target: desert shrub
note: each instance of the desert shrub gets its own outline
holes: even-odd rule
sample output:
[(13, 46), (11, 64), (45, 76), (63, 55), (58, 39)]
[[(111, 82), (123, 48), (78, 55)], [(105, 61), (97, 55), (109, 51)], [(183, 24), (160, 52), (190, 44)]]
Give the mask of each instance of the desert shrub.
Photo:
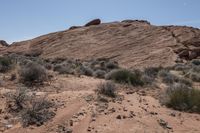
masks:
[(152, 84), (155, 80), (156, 76), (157, 78), (158, 72), (163, 68), (159, 67), (149, 67), (145, 68), (141, 78), (145, 85), (146, 84)]
[(134, 72), (124, 69), (116, 69), (118, 70), (114, 70), (110, 72), (106, 75), (106, 79), (110, 79), (116, 81), (114, 82), (123, 83), (129, 84), (135, 86), (142, 85), (144, 84), (141, 78), (141, 74), (142, 75), (140, 71), (135, 71), (137, 70), (133, 71)]
[(107, 61), (109, 62), (105, 63), (105, 67), (109, 69), (115, 69), (119, 68), (118, 63), (113, 61)]
[(73, 69), (70, 65), (64, 64), (56, 64), (53, 69), (53, 70), (58, 72), (60, 74), (73, 74)]
[(26, 88), (19, 88), (15, 93), (11, 93), (7, 94), (7, 97), (8, 101), (7, 99), (8, 111), (11, 112), (18, 112), (22, 110), (23, 110), (26, 105), (27, 100), (29, 100), (30, 96), (27, 94), (28, 92)]
[(187, 86), (183, 84), (177, 83), (178, 84), (174, 84), (168, 88), (167, 93), (168, 99), (165, 104), (169, 107), (170, 107), (177, 110), (183, 111), (196, 112), (200, 113), (200, 91), (195, 89), (190, 88)]
[(5, 72), (11, 69), (12, 63), (12, 62), (11, 58), (7, 57), (0, 57), (0, 72)]
[(42, 124), (55, 116), (55, 113), (49, 109), (54, 106), (53, 105), (53, 104), (44, 98), (35, 98), (33, 99), (32, 99), (25, 109), (23, 111), (21, 115), (22, 121), (23, 126), (26, 127), (30, 125), (35, 125), (39, 126), (44, 125)]
[(93, 71), (90, 67), (86, 66), (80, 66), (80, 71), (81, 75), (92, 76), (93, 75)]
[(104, 70), (99, 70), (101, 69), (97, 70), (96, 70), (93, 75), (94, 75), (94, 77), (100, 78), (104, 78), (106, 73)]
[(7, 94), (7, 101), (8, 111), (15, 116), (19, 116), (24, 127), (31, 125), (35, 125), (36, 124), (38, 126), (42, 125), (43, 123), (50, 119), (54, 116), (54, 113), (50, 110), (54, 105), (53, 103), (49, 101), (44, 97), (42, 97), (36, 96), (32, 94), (25, 88), (21, 88), (16, 91), (17, 92)]
[(116, 97), (116, 87), (114, 83), (110, 82), (105, 82), (107, 83), (100, 83), (97, 87), (97, 93), (100, 94), (110, 97)]
[(52, 64), (46, 62), (44, 65), (44, 66), (47, 70), (51, 70), (52, 68)]
[(192, 72), (191, 74), (190, 72), (190, 78), (191, 80), (196, 82), (200, 82), (200, 73), (196, 73)]
[(200, 65), (200, 59), (195, 59), (190, 62), (195, 65)]
[(40, 83), (40, 84), (44, 82), (47, 78), (47, 74), (45, 68), (42, 66), (36, 63), (32, 62), (31, 62), (26, 65), (21, 67), (20, 72), (19, 70), (20, 79), (24, 84), (28, 85), (32, 85), (34, 83)]
[(175, 64), (177, 65), (173, 66), (173, 69), (177, 71), (183, 71), (185, 74), (190, 68), (191, 67), (185, 64)]
[(158, 75), (161, 77), (163, 82), (169, 85), (173, 84), (174, 83), (180, 83), (184, 84), (188, 86), (192, 86), (192, 82), (189, 80), (182, 77), (179, 77), (174, 75), (170, 73), (170, 71), (164, 69), (160, 71)]
[(189, 78), (193, 81), (198, 82), (200, 82), (200, 66), (193, 66), (188, 72), (185, 76)]

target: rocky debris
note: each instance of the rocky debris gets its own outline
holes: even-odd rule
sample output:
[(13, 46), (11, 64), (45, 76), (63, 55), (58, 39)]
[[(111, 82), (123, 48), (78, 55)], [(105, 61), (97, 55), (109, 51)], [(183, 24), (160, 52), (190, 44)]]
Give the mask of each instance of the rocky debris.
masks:
[(136, 116), (134, 112), (135, 111), (130, 111), (129, 116), (129, 118), (134, 118), (132, 117)]
[(85, 25), (86, 27), (94, 25), (97, 25), (101, 24), (101, 20), (99, 19), (95, 19), (89, 22)]
[(159, 125), (165, 129), (172, 129), (172, 127), (167, 124), (169, 123), (163, 120), (164, 119), (159, 119), (158, 121)]
[(150, 114), (153, 115), (158, 115), (158, 113), (156, 112), (151, 111)]
[(6, 41), (2, 40), (0, 40), (0, 45), (5, 46), (3, 47), (8, 47), (9, 45)]
[(171, 112), (173, 113), (170, 113), (170, 116), (176, 117), (176, 113), (175, 112)]

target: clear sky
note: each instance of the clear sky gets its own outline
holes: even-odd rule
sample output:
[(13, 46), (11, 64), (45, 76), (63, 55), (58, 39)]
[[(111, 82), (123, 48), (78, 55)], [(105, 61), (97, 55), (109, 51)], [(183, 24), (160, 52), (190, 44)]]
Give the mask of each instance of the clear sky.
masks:
[(149, 21), (155, 25), (186, 25), (200, 28), (200, 0), (0, 0), (0, 39), (5, 40), (10, 43), (14, 41), (17, 41), (29, 39), (48, 33), (67, 29), (69, 27), (75, 25), (82, 25), (92, 19), (96, 18), (100, 18), (104, 22), (119, 21), (125, 19), (144, 19)]

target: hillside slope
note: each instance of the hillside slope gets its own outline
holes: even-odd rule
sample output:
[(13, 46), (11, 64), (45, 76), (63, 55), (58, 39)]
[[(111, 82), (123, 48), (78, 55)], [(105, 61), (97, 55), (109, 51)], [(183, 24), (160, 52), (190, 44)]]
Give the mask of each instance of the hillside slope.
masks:
[(35, 38), (35, 39), (15, 43), (5, 49), (0, 49), (0, 53), (4, 54), (7, 53), (20, 53), (30, 55), (39, 55), (44, 58), (53, 58), (57, 57), (68, 58), (84, 59), (99, 58), (110, 58), (118, 61), (122, 65), (126, 67), (140, 67), (164, 65), (165, 66), (172, 65), (177, 60), (179, 56), (184, 59), (191, 59), (199, 57), (200, 49), (200, 30), (195, 28), (179, 26), (154, 26), (146, 21), (130, 20), (126, 20), (121, 22), (105, 23), (99, 25), (95, 25), (86, 27), (80, 27), (73, 29), (53, 33)]

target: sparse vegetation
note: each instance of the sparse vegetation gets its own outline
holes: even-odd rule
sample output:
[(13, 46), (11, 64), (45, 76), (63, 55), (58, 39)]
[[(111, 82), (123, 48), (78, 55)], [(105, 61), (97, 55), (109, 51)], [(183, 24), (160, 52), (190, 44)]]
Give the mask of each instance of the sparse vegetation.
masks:
[(34, 85), (32, 84), (37, 83), (42, 84), (46, 79), (47, 81), (47, 75), (46, 71), (44, 67), (36, 63), (32, 62), (31, 62), (27, 64), (26, 65), (21, 67), (21, 70), (19, 72), (20, 78), (23, 83), (29, 86), (30, 85)]
[(135, 86), (140, 86), (144, 84), (141, 78), (142, 77), (142, 73), (138, 70), (132, 71), (125, 69), (116, 69), (118, 70), (114, 70), (109, 73), (106, 75), (106, 79), (110, 80), (108, 79), (110, 79), (116, 82), (120, 83), (124, 83), (129, 84)]
[(55, 115), (50, 109), (52, 106), (53, 108), (53, 103), (49, 102), (45, 97), (41, 97), (43, 98), (34, 95), (30, 92), (28, 92), (26, 88), (21, 88), (14, 93), (12, 93), (8, 94), (7, 100), (7, 104), (8, 110), (9, 112), (16, 116), (20, 116), (18, 117), (21, 118), (21, 121), (24, 127), (26, 127), (30, 125), (35, 125), (39, 126), (43, 124), (45, 122), (50, 119)]
[(105, 82), (107, 83), (100, 83), (97, 87), (97, 93), (100, 94), (110, 97), (116, 97), (116, 87), (114, 83), (110, 82)]

